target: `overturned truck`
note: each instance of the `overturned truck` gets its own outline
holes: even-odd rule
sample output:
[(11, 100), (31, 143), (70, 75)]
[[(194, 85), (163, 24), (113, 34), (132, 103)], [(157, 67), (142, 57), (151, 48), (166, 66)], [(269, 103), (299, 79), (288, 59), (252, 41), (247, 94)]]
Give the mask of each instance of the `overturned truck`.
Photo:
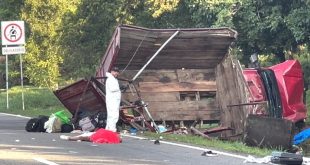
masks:
[[(72, 114), (75, 121), (79, 120), (80, 112), (96, 113), (100, 111), (106, 113), (105, 100), (105, 73), (115, 66), (121, 68), (121, 74), (119, 80), (123, 90), (122, 97), (121, 120), (139, 129), (147, 128), (153, 131), (158, 131), (156, 124), (161, 123), (168, 125), (191, 125), (198, 122), (207, 123), (220, 122), (221, 127), (214, 131), (224, 130), (220, 137), (231, 139), (241, 139), (246, 133), (245, 127), (248, 114), (259, 114), (255, 110), (259, 108), (266, 108), (268, 104), (267, 99), (258, 101), (254, 98), (250, 80), (246, 79), (245, 73), (237, 60), (233, 59), (230, 53), (230, 47), (236, 39), (237, 32), (228, 28), (158, 29), (151, 29), (140, 27), (124, 25), (120, 25), (116, 29), (94, 77), (87, 79), (83, 79), (54, 92), (59, 99)], [(306, 118), (304, 113), (300, 119)]]
[[(54, 92), (59, 99), (77, 119), (77, 111), (84, 110), (92, 112), (101, 111), (105, 111), (104, 89), (105, 73), (109, 71), (114, 66), (121, 68), (120, 84), (129, 88), (122, 94), (122, 99), (126, 104), (127, 108), (138, 100), (143, 100), (144, 111), (147, 106), (148, 115), (145, 115), (147, 120), (151, 120), (155, 123), (161, 122), (166, 123), (189, 124), (194, 121), (217, 122), (220, 120), (220, 113), (216, 99), (217, 85), (216, 87), (215, 67), (228, 55), (230, 46), (236, 38), (236, 33), (233, 29), (225, 28), (177, 29), (149, 29), (140, 27), (121, 25), (116, 28), (109, 46), (94, 77), (89, 80), (84, 79)], [(143, 110), (137, 111), (142, 113)]]

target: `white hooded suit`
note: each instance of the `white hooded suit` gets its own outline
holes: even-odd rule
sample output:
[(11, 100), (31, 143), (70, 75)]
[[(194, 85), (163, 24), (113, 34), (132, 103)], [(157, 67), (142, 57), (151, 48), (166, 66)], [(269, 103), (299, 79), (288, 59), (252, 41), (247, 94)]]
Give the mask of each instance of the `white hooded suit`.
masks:
[(116, 124), (119, 118), (119, 112), (121, 96), (121, 93), (118, 81), (112, 74), (107, 72), (106, 74), (107, 78), (106, 83), (106, 99), (107, 117), (107, 121), (106, 128), (104, 129), (116, 132)]

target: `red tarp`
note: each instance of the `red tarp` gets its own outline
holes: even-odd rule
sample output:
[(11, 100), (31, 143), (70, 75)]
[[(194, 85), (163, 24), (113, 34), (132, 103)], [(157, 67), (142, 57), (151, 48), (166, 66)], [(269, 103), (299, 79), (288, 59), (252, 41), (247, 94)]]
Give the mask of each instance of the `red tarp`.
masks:
[(307, 117), (307, 110), (303, 102), (303, 90), (304, 85), (303, 78), (303, 74), (302, 69), (300, 63), (296, 60), (288, 60), (284, 62), (268, 68), (274, 71), (277, 81), (281, 98), (283, 110), (283, 118), (294, 122), (304, 119)]

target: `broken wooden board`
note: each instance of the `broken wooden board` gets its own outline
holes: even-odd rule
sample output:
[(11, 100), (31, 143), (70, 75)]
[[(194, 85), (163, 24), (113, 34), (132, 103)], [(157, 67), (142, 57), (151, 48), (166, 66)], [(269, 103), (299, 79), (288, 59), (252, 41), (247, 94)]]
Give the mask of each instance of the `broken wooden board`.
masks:
[(247, 117), (244, 137), (244, 141), (247, 145), (252, 146), (267, 147), (269, 148), (288, 149), (291, 147), (294, 134), (294, 124), (290, 121), (282, 119), (279, 119), (261, 116), (255, 115), (250, 115)]
[(87, 82), (90, 80), (83, 79), (82, 80), (75, 82), (75, 83), (61, 89), (54, 91), (54, 93), (57, 97), (62, 103), (69, 111), (72, 115), (76, 115), (78, 110), (86, 110), (90, 112), (96, 112), (101, 111), (106, 112), (106, 107), (104, 98), (101, 94), (96, 88), (94, 83), (92, 82)]

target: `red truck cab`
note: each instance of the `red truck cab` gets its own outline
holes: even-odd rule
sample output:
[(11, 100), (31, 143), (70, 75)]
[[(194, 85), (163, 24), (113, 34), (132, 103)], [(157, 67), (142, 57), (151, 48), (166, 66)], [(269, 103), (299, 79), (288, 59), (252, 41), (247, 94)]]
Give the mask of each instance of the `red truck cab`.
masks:
[(297, 60), (287, 60), (287, 61), (267, 68), (253, 69), (244, 69), (243, 72), (244, 77), (247, 82), (250, 94), (249, 102), (258, 102), (267, 101), (268, 105), (267, 112), (268, 116), (278, 118), (282, 118), (291, 121), (295, 123), (299, 122), (303, 122), (307, 117), (307, 110), (304, 102), (303, 101), (304, 84), (303, 77), (303, 73), (301, 65)]

